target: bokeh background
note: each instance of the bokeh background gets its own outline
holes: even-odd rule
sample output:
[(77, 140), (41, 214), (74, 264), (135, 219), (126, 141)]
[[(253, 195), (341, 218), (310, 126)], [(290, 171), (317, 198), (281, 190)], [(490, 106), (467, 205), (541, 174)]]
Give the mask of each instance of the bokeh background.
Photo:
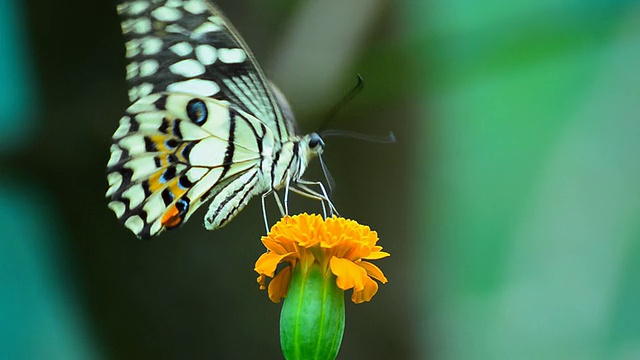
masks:
[[(347, 304), (347, 325), (339, 359), (640, 359), (640, 3), (636, 1), (587, 1), (333, 0), (222, 0), (217, 2), (246, 39), (269, 76), (288, 97), (305, 132), (316, 130), (330, 107), (354, 86), (357, 72), (365, 78), (365, 89), (337, 117), (330, 127), (381, 136), (393, 131), (398, 141), (392, 146), (339, 138), (328, 138), (325, 159), (338, 185), (333, 197), (342, 214), (375, 228), (391, 257), (378, 263), (390, 280), (367, 305)], [(113, 1), (0, 0), (0, 359), (174, 359), (178, 358), (281, 359), (278, 336), (279, 305), (272, 304), (255, 283), (254, 262), (264, 250), (258, 240), (263, 231), (259, 201), (253, 201), (228, 227), (207, 233), (197, 213), (187, 225), (151, 241), (140, 241), (117, 223), (104, 198), (110, 138), (127, 104), (124, 49)], [(316, 204), (293, 198), (293, 211), (317, 211)], [(317, 162), (307, 177), (322, 179)]]

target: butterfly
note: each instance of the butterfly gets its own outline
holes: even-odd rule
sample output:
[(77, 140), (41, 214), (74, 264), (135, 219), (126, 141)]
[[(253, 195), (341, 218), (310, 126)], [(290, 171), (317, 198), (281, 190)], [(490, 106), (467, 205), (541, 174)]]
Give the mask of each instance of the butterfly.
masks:
[[(109, 207), (123, 224), (140, 238), (148, 238), (183, 224), (203, 203), (211, 202), (204, 221), (205, 228), (212, 230), (225, 226), (243, 209), (252, 197), (261, 194), (266, 227), (265, 197), (285, 187), (285, 210), (275, 195), (282, 214), (288, 213), (287, 202), (289, 190), (327, 203), (334, 209), (322, 184), (301, 179), (309, 162), (323, 153), (324, 143), (319, 134), (298, 135), (296, 123), (286, 99), (267, 79), (244, 41), (216, 6), (204, 0), (138, 0), (121, 2), (117, 8), (125, 41), (130, 104), (114, 134), (107, 169)], [(309, 188), (314, 184), (320, 186), (319, 192)]]

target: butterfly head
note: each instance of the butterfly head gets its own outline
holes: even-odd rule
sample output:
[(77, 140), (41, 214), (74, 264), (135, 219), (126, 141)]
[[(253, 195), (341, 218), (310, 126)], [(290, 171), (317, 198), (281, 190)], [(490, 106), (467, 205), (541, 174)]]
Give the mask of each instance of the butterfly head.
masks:
[(302, 145), (306, 145), (308, 149), (307, 153), (309, 157), (320, 156), (323, 152), (325, 145), (324, 141), (318, 133), (312, 133), (305, 136), (302, 140)]

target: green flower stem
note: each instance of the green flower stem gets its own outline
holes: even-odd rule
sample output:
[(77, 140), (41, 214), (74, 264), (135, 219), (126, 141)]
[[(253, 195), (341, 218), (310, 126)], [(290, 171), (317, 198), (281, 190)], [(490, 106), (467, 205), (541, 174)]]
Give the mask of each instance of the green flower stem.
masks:
[(318, 264), (316, 262), (305, 271), (301, 265), (294, 268), (285, 300), (282, 309), (280, 323), (280, 331), (281, 345), (284, 356), (287, 360), (305, 360), (309, 359), (322, 360), (332, 360), (336, 358), (340, 347), (344, 331), (345, 317), (344, 291), (336, 286), (336, 277), (330, 272), (324, 273)]

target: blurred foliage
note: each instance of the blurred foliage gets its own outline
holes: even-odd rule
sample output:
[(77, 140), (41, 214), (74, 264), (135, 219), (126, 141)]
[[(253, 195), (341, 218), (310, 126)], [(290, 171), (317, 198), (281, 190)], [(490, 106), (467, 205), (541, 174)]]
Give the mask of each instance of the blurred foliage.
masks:
[(640, 358), (640, 312), (631, 303), (640, 297), (640, 288), (634, 276), (640, 254), (638, 225), (640, 164), (637, 160), (640, 142), (640, 77), (635, 76), (640, 58), (640, 8), (635, 2), (569, 2), (547, 1), (533, 3), (496, 1), (474, 5), (455, 2), (407, 2), (409, 42), (419, 53), (416, 60), (430, 65), (422, 80), (424, 134), (431, 133), (434, 143), (422, 147), (423, 162), (432, 164), (421, 169), (425, 183), (415, 186), (423, 195), (416, 218), (427, 237), (420, 254), (427, 256), (420, 269), (429, 275), (421, 296), (424, 305), (421, 337), (429, 339), (422, 351), (444, 359), (613, 359)]

